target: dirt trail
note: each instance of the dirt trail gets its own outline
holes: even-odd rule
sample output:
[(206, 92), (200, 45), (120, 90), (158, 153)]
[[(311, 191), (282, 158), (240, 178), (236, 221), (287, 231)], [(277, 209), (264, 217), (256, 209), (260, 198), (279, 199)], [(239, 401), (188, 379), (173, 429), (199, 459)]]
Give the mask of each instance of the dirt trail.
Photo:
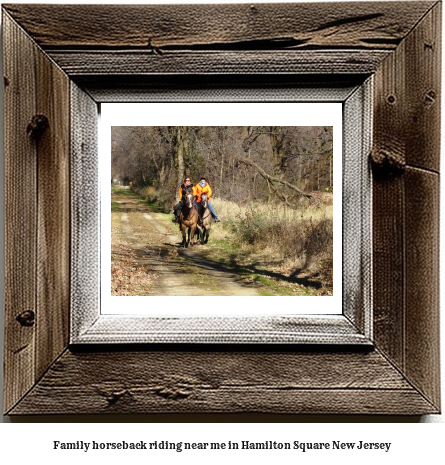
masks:
[(167, 296), (253, 296), (260, 295), (257, 289), (241, 282), (238, 276), (221, 269), (216, 262), (205, 258), (201, 252), (203, 245), (185, 249), (181, 247), (182, 237), (177, 226), (172, 230), (166, 226), (164, 221), (155, 218), (157, 214), (151, 211), (147, 204), (130, 197), (112, 192), (112, 199), (115, 203), (116, 207), (113, 212), (113, 217), (120, 216), (120, 231), (128, 244), (136, 253), (138, 263), (157, 275), (156, 282), (153, 287), (152, 295)]

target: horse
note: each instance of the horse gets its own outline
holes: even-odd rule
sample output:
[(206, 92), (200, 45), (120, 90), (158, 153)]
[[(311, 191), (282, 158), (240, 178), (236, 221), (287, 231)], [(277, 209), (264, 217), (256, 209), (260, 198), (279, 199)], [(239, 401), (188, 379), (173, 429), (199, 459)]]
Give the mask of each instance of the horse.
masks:
[[(188, 248), (188, 245), (193, 246), (193, 239), (198, 221), (198, 213), (194, 205), (194, 198), (193, 194), (189, 192), (185, 196), (182, 209), (180, 215), (179, 225), (181, 233), (183, 238), (182, 243), (182, 247)], [(186, 240), (186, 230), (188, 227), (188, 237)]]
[(208, 206), (208, 197), (207, 193), (201, 194), (201, 199), (200, 214), (202, 219), (202, 223), (197, 225), (197, 227), (202, 244), (207, 244), (212, 223), (213, 219), (211, 212)]

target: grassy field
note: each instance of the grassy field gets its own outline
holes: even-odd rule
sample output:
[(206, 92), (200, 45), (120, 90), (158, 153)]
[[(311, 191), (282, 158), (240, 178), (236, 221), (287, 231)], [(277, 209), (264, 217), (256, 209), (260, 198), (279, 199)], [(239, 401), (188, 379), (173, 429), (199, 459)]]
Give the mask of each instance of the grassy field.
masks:
[[(333, 265), (333, 204), (302, 202), (297, 210), (282, 206), (251, 204), (242, 205), (216, 198), (211, 201), (222, 223), (213, 223), (208, 245), (199, 247), (203, 254), (207, 257), (220, 262), (223, 267), (243, 277), (246, 282), (256, 284), (263, 295), (332, 295), (333, 287), (332, 271)], [(156, 198), (156, 192), (150, 188), (144, 192), (150, 206), (156, 213), (158, 219), (163, 221), (174, 230), (178, 227), (172, 224), (170, 210), (165, 210), (149, 198)]]
[[(293, 285), (292, 278), (296, 278), (295, 283), (307, 283), (318, 287), (317, 294), (328, 295), (332, 293), (333, 237), (333, 205), (303, 205), (297, 210), (279, 206), (253, 204), (241, 206), (215, 198), (213, 204), (224, 225), (221, 231), (215, 227), (214, 240), (228, 238), (228, 241), (240, 255), (244, 255), (244, 262), (256, 260), (277, 274), (289, 279), (286, 291), (293, 293), (297, 291)], [(277, 291), (278, 276), (258, 276), (261, 281), (268, 281), (268, 286)]]

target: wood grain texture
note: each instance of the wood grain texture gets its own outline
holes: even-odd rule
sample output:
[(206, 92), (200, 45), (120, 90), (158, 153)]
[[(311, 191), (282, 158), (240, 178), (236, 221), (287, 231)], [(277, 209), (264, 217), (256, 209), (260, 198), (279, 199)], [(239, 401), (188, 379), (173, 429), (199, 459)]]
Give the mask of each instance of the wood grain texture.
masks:
[(442, 49), (441, 45), (442, 29), (441, 18), (442, 14), (442, 4), (439, 2), (406, 39), (404, 44), (406, 56), (406, 91), (403, 97), (405, 101), (406, 113), (404, 122), (406, 126), (406, 162), (411, 165), (439, 172), (440, 166), (440, 127), (441, 105), (441, 57)]
[[(430, 342), (438, 339), (438, 321), (439, 315), (438, 296), (439, 198), (438, 175), (440, 156), (440, 101), (438, 89), (440, 85), (440, 6), (438, 3), (393, 54), (384, 60), (376, 75), (373, 156), (389, 159), (392, 169), (375, 168), (374, 185), (374, 301), (375, 343), (420, 391), (435, 404), (439, 405), (439, 377), (438, 345)], [(414, 169), (412, 165), (426, 169)]]
[(391, 55), (385, 59), (376, 74), (376, 94), (375, 139), (374, 152), (389, 154), (394, 158), (396, 163), (413, 165), (438, 172), (440, 159), (440, 99), (441, 77), (441, 4), (438, 3)]
[(374, 342), (400, 369), (404, 368), (405, 321), (404, 264), (403, 254), (404, 248), (403, 208), (404, 200), (404, 186), (403, 179), (373, 179), (373, 274)]
[(244, 50), (269, 48), (275, 50), (288, 47), (301, 48), (367, 48), (394, 49), (434, 4), (434, 2), (413, 2), (325, 3), (322, 10), (318, 3), (272, 4), (162, 5), (27, 5), (11, 4), (3, 6), (45, 50), (60, 47), (66, 49), (80, 47), (88, 49), (137, 48), (152, 50), (179, 48), (222, 49), (230, 47)]
[(372, 184), (368, 156), (372, 146), (372, 125), (373, 79), (369, 78), (363, 85), (358, 87), (346, 100), (343, 104), (343, 147), (342, 168), (343, 172), (342, 187), (342, 203), (343, 253), (342, 271), (343, 285), (343, 314), (361, 334), (373, 340), (372, 329), (373, 320), (372, 299), (372, 244), (371, 223), (372, 213)]
[(21, 324), (16, 318), (25, 312), (36, 312), (35, 304), (36, 288), (36, 225), (37, 219), (36, 174), (37, 162), (35, 145), (27, 134), (27, 127), (35, 111), (35, 70), (33, 64), (36, 49), (27, 36), (7, 15), (3, 15), (3, 41), (6, 45), (3, 56), (5, 121), (4, 132), (5, 176), (5, 251), (5, 368), (4, 410), (9, 410), (35, 383), (35, 337), (36, 327), (31, 316)]
[(36, 114), (45, 116), (48, 121), (48, 127), (35, 141), (37, 150), (38, 220), (37, 291), (37, 305), (36, 376), (40, 377), (56, 357), (61, 353), (68, 343), (69, 334), (70, 258), (70, 184), (69, 180), (70, 164), (70, 98), (69, 91), (70, 79), (38, 48), (35, 56), (36, 78)]
[[(6, 248), (9, 261), (6, 267), (6, 342), (5, 411), (12, 407), (31, 387), (66, 346), (68, 342), (69, 294), (69, 185), (68, 181), (69, 165), (69, 95), (67, 91), (69, 80), (20, 28), (5, 13), (4, 18), (4, 41), (12, 46), (5, 52), (5, 99), (8, 115), (5, 126), (6, 184)], [(30, 124), (36, 115), (44, 116), (49, 122), (48, 128), (40, 129)], [(15, 317), (27, 311), (33, 311), (32, 322), (27, 321), (20, 323)]]
[[(404, 183), (400, 176), (378, 171), (373, 174), (373, 261), (374, 339), (379, 348), (390, 357), (397, 366), (404, 369), (404, 263), (403, 259), (404, 243), (404, 219), (403, 215), (404, 195)], [(374, 78), (374, 86), (373, 156), (391, 154), (400, 158), (405, 162), (405, 139), (404, 112), (405, 66), (406, 56), (404, 42), (399, 48), (383, 61)]]
[(440, 374), (439, 345), (431, 342), (438, 340), (440, 327), (439, 314), (439, 197), (440, 188), (439, 176), (435, 173), (415, 168), (407, 168), (405, 175), (405, 216), (406, 228), (405, 235), (406, 283), (405, 362), (407, 378), (436, 405), (440, 407)]
[[(367, 346), (371, 344), (369, 334), (362, 334), (348, 318), (341, 315), (312, 318), (283, 316), (279, 317), (262, 316), (256, 317), (211, 317), (155, 318), (127, 317), (123, 319), (118, 315), (100, 314), (100, 309), (88, 309), (85, 305), (76, 308), (72, 320), (71, 342), (77, 344), (163, 343), (218, 344), (284, 344), (321, 344)], [(84, 294), (90, 290), (89, 286), (83, 289)], [(371, 313), (368, 308), (368, 319)]]
[(266, 98), (283, 102), (308, 101), (308, 94), (311, 101), (317, 101), (321, 98), (325, 101), (343, 102), (354, 88), (363, 83), (363, 75), (350, 74), (346, 75), (325, 74), (321, 75), (308, 74), (243, 74), (231, 75), (227, 74), (195, 75), (150, 75), (148, 79), (146, 75), (96, 75), (92, 76), (84, 75), (77, 75), (73, 77), (73, 81), (96, 101), (101, 103), (124, 102), (233, 102), (262, 101)]
[[(118, 5), (6, 5), (4, 17), (6, 204), (6, 281), (5, 411), (12, 415), (62, 413), (237, 413), (358, 413), (411, 414), (436, 413), (440, 410), (438, 359), (438, 198), (440, 87), (440, 2), (397, 2), (301, 4), (146, 6)], [(356, 81), (357, 74), (375, 73), (373, 153), (394, 160), (397, 170), (376, 171), (373, 182), (374, 292), (374, 351), (334, 347), (276, 350), (230, 348), (150, 347), (141, 351), (90, 346), (82, 351), (77, 347), (66, 348), (66, 255), (66, 154), (69, 120), (68, 78), (48, 60), (58, 60), (80, 87), (99, 98), (114, 99), (113, 89), (125, 86), (127, 91), (156, 92), (174, 75), (176, 89), (216, 88), (222, 84), (255, 87), (269, 73), (281, 73), (282, 83), (296, 76), (313, 79), (313, 71), (327, 81), (340, 82), (339, 72)], [(36, 140), (26, 134), (28, 122), (39, 112), (46, 113), (50, 127)], [(54, 169), (57, 185), (54, 193), (45, 190)], [(31, 311), (37, 313), (38, 331), (33, 323)]]
[(70, 343), (77, 334), (85, 332), (94, 322), (100, 313), (100, 235), (99, 231), (100, 213), (100, 194), (98, 144), (98, 105), (80, 88), (71, 81), (70, 86), (71, 99), (70, 118), (71, 135), (70, 166), (71, 195), (70, 206), (72, 215), (71, 230), (71, 286)]
[(169, 51), (158, 54), (148, 51), (69, 51), (49, 51), (49, 56), (55, 60), (62, 69), (74, 78), (78, 76), (107, 75), (130, 76), (138, 74), (182, 74), (186, 73), (206, 75), (213, 74), (226, 74), (230, 75), (276, 73), (283, 74), (297, 73), (302, 74), (369, 74), (375, 72), (379, 64), (391, 51), (385, 50), (355, 50), (343, 51), (327, 50), (321, 51), (291, 50), (269, 51)]
[(312, 353), (256, 351), (252, 352), (196, 351), (107, 352), (101, 353), (100, 349), (94, 353), (72, 353), (68, 351), (61, 357), (22, 403), (10, 413), (17, 415), (39, 413), (53, 414), (62, 413), (220, 413), (362, 413), (411, 414), (435, 411), (377, 351), (367, 353), (326, 351)]

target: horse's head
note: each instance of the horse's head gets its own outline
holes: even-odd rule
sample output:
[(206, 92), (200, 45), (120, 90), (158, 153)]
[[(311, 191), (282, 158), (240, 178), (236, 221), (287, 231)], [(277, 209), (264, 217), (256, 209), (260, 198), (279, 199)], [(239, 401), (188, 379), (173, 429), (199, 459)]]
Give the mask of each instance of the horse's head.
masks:
[(185, 197), (185, 202), (188, 208), (191, 209), (193, 206), (194, 197), (193, 193), (188, 192)]
[(201, 205), (205, 208), (207, 208), (208, 204), (208, 194), (206, 193), (202, 193), (201, 196)]

